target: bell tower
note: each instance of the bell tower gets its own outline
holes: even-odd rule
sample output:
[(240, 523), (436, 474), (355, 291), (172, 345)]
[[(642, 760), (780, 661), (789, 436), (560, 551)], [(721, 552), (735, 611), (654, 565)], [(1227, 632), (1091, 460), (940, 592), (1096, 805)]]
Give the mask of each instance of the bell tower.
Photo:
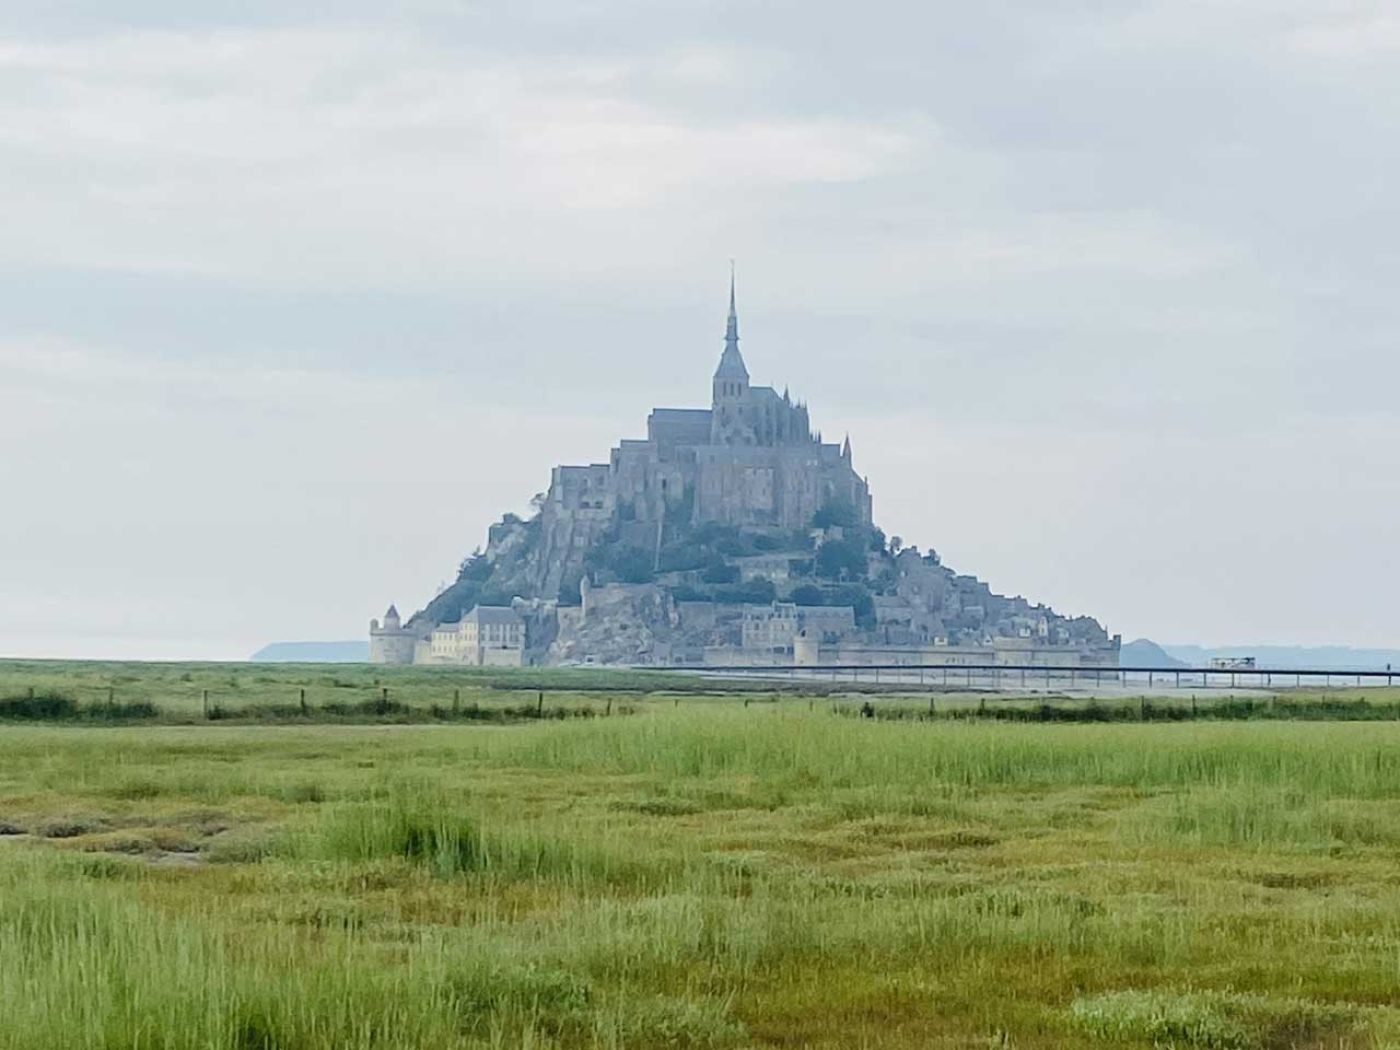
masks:
[(750, 377), (739, 348), (739, 342), (734, 273), (731, 263), (731, 283), (728, 315), (724, 349), (721, 359), (713, 378), (713, 406), (717, 408), (723, 405), (735, 405), (747, 399)]
[(729, 309), (724, 349), (712, 383), (712, 443), (729, 445), (754, 443), (752, 422), (747, 418), (749, 409), (750, 377), (739, 348), (739, 342), (734, 273), (732, 264)]

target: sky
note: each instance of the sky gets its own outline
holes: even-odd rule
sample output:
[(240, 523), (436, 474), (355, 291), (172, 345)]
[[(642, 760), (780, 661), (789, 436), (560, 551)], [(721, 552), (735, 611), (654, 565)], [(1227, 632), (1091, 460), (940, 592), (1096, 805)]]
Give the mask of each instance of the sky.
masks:
[(1313, 0), (722, 2), (718, 0), (423, 1), (301, 5), (280, 0), (51, 0), (0, 10), (0, 655), (240, 659), (270, 640), (359, 638), (391, 600), (406, 612), (424, 604), (505, 510), (523, 511), (557, 462), (601, 462), (619, 438), (642, 436), (651, 406), (705, 406), (722, 343), (730, 258), (737, 259), (742, 346), (755, 381), (793, 388), (829, 440), (849, 432), (883, 527), (1004, 591), (1098, 618), (1114, 633), (1169, 642), (1400, 645), (1400, 208), (1400, 15), (1391, 4)]

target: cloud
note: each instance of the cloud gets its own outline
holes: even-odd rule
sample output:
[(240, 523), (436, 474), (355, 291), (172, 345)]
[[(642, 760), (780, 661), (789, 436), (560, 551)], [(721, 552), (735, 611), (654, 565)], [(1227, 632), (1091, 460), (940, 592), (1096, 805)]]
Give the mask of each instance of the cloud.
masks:
[(0, 48), (0, 82), (16, 87), (0, 105), (0, 189), (16, 206), (0, 260), (28, 264), (147, 269), (285, 282), (399, 284), (434, 280), (442, 271), (539, 272), (568, 240), (577, 253), (553, 263), (574, 270), (613, 230), (622, 212), (643, 253), (661, 255), (661, 241), (649, 245), (635, 213), (683, 210), (717, 184), (730, 193), (857, 181), (909, 167), (922, 151), (926, 128), (908, 121), (760, 118), (699, 124), (627, 90), (644, 79), (655, 95), (690, 91), (737, 75), (742, 65), (723, 49), (694, 48), (633, 59), (486, 59), (440, 47), (414, 33), (337, 29), (264, 29), (191, 33), (145, 32), (54, 43), (10, 42)]
[(1380, 5), (1290, 0), (974, 5), (778, 2), (344, 3), (331, 17), (286, 4), (58, 1), (0, 12), (0, 423), (0, 490), (21, 508), (0, 516), (0, 577), (33, 615), (0, 612), (0, 637), (58, 638), (71, 619), (163, 650), (239, 655), (274, 636), (352, 635), (390, 599), (416, 605), (506, 508), (519, 508), (559, 460), (600, 459), (619, 435), (638, 435), (650, 405), (702, 403), (722, 327), (726, 259), (738, 256), (744, 348), (754, 375), (802, 393), (828, 434), (850, 429), (888, 525), (998, 583), (1142, 634), (1241, 637), (1241, 626), (1356, 644), (1400, 629), (1384, 598), (1397, 470), (1397, 242), (1394, 17)]
[(1348, 62), (1387, 59), (1400, 52), (1400, 17), (1392, 12), (1380, 11), (1361, 12), (1353, 11), (1347, 14), (1318, 20), (1294, 30), (1288, 37), (1288, 46), (1297, 54), (1309, 57)]
[(0, 459), (0, 492), (6, 493), (6, 513), (0, 516), (0, 573), (8, 599), (0, 613), (0, 651), (80, 654), (93, 639), (133, 639), (125, 655), (173, 658), (189, 653), (239, 658), (272, 637), (293, 637), (305, 630), (352, 637), (387, 594), (422, 601), (506, 509), (521, 509), (531, 494), (548, 483), (548, 464), (570, 447), (607, 447), (607, 420), (563, 412), (525, 424), (516, 407), (463, 403), (456, 391), (417, 377), (366, 377), (303, 369), (249, 369), (234, 363), (202, 362), (155, 366), (143, 355), (52, 340), (0, 343), (0, 445), (21, 452)]

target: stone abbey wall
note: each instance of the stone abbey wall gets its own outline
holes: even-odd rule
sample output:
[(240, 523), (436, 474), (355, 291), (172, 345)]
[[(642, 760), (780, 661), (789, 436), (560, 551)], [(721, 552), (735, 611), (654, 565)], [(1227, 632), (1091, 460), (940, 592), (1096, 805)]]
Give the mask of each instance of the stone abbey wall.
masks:
[(563, 584), (582, 573), (584, 553), (606, 532), (621, 526), (644, 546), (659, 546), (663, 524), (681, 514), (692, 524), (708, 523), (789, 530), (805, 528), (820, 508), (835, 501), (850, 506), (861, 525), (871, 523), (871, 498), (867, 482), (855, 472), (850, 446), (825, 443), (811, 432), (808, 406), (769, 387), (752, 387), (739, 347), (733, 297), (725, 348), (713, 379), (709, 409), (655, 408), (647, 419), (647, 438), (622, 440), (605, 463), (555, 467), (542, 509), (542, 569), (536, 583), (538, 597), (557, 597)]

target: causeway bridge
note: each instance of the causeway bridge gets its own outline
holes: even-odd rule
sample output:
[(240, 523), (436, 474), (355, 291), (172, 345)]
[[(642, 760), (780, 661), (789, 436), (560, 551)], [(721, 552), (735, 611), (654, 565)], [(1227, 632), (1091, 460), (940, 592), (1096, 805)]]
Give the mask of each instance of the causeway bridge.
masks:
[(1063, 690), (1160, 691), (1213, 689), (1279, 691), (1288, 689), (1394, 687), (1400, 671), (1234, 667), (1139, 667), (979, 664), (887, 664), (803, 665), (696, 665), (672, 667), (668, 670), (726, 678), (779, 678), (784, 680), (865, 685), (874, 684), (914, 688), (1030, 691)]

